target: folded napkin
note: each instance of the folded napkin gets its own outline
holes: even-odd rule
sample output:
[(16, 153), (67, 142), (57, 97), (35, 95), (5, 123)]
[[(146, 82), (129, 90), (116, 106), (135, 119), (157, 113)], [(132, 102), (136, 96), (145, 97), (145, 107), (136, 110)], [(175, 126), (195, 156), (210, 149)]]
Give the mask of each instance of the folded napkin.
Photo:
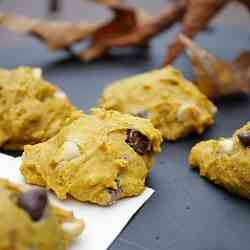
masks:
[[(59, 206), (65, 209), (73, 211), (76, 217), (84, 219), (86, 226), (85, 230), (83, 233), (72, 246), (71, 250), (106, 250), (119, 234), (129, 221), (130, 219), (137, 211), (149, 198), (153, 194), (154, 190), (150, 188), (146, 188), (143, 194), (137, 197), (130, 198), (119, 201), (111, 207), (101, 207), (94, 205), (79, 202), (71, 200), (69, 201), (60, 201), (51, 193), (50, 198), (54, 204)], [(21, 158), (16, 158), (0, 153), (0, 163), (1, 169), (0, 174), (0, 178), (5, 178), (17, 183), (24, 184), (23, 178), (19, 170), (21, 163)]]

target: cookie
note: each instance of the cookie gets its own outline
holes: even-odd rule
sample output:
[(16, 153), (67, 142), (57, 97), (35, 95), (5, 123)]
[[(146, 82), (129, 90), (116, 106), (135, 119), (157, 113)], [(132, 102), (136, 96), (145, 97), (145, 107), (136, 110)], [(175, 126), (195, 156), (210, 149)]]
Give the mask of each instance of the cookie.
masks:
[(69, 125), (63, 128), (56, 136), (45, 142), (31, 146), (25, 146), (23, 161), (21, 168), (22, 173), (28, 183), (45, 186), (49, 189), (53, 190), (59, 199), (66, 199), (67, 195), (71, 196), (80, 201), (94, 203), (105, 206), (113, 204), (116, 200), (126, 197), (138, 195), (144, 191), (145, 185), (145, 180), (152, 166), (152, 159), (155, 154), (160, 151), (160, 145), (162, 141), (161, 133), (155, 129), (149, 120), (113, 111), (107, 111), (100, 109), (94, 109), (90, 115), (79, 113), (79, 118), (75, 120)]
[(181, 73), (172, 67), (171, 66), (158, 70), (156, 70), (115, 82), (105, 89), (100, 101), (100, 106), (108, 110), (113, 109), (124, 113), (128, 113), (148, 118), (150, 119), (154, 126), (162, 132), (163, 136), (166, 140), (176, 140), (193, 132), (201, 133), (208, 127), (214, 123), (214, 115), (217, 109), (198, 89), (198, 88), (184, 78)]
[(247, 123), (244, 127), (235, 132), (233, 136), (229, 138), (223, 138), (216, 140), (210, 140), (201, 142), (194, 146), (191, 151), (189, 160), (192, 167), (200, 169), (200, 175), (206, 177), (213, 182), (225, 188), (229, 191), (233, 193), (237, 194), (243, 197), (250, 199), (250, 129), (250, 123)]
[(25, 190), (14, 184), (13, 184), (6, 180), (0, 178), (0, 204), (1, 202), (0, 211), (1, 220), (0, 225), (0, 250), (22, 250), (26, 249), (49, 250), (62, 250), (67, 249), (68, 245), (83, 231), (84, 227), (83, 221), (74, 218), (73, 214), (51, 205), (48, 199), (47, 192), (43, 189), (38, 188), (29, 190)]
[(15, 150), (22, 150), (24, 145), (29, 144), (35, 144), (47, 140), (57, 133), (62, 126), (66, 124), (70, 115), (75, 109), (68, 99), (64, 92), (54, 85), (42, 79), (42, 74), (41, 69), (37, 68), (22, 67), (12, 70), (8, 70), (0, 69), (0, 148)]

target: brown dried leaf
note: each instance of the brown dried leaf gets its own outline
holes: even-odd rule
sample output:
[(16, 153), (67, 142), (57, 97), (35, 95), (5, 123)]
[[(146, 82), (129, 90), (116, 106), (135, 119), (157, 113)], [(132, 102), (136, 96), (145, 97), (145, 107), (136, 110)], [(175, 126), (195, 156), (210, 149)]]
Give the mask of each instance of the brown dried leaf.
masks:
[(87, 23), (82, 21), (77, 23), (72, 22), (56, 21), (46, 21), (38, 19), (7, 14), (0, 14), (0, 26), (7, 28), (13, 31), (34, 36), (47, 43), (48, 47), (53, 50), (60, 49), (68, 48), (73, 44), (90, 36), (98, 27), (96, 24)]
[(200, 90), (211, 99), (215, 99), (224, 96), (239, 94), (250, 94), (249, 79), (249, 56), (242, 56), (236, 60), (232, 63), (226, 62), (216, 57), (204, 49), (200, 47), (191, 40), (183, 35), (180, 35), (179, 38), (182, 43), (187, 47), (187, 53), (191, 60), (193, 67), (195, 73), (197, 78), (197, 84)]
[(250, 82), (250, 51), (246, 51), (242, 53), (232, 62), (232, 64), (234, 68), (241, 76), (241, 78), (247, 79), (246, 80), (249, 84)]
[(115, 0), (96, 0), (96, 2), (103, 4), (109, 7), (113, 14), (114, 15), (112, 20), (101, 27), (93, 34), (92, 41), (90, 48), (80, 54), (83, 60), (92, 60), (101, 56), (109, 52), (109, 50), (113, 48), (132, 47), (139, 47), (146, 48), (150, 39), (169, 27), (183, 16), (184, 10), (186, 0), (180, 0), (176, 3), (169, 6), (160, 13), (159, 16), (151, 17), (141, 10), (127, 6), (123, 1)]
[(91, 46), (86, 50), (81, 53), (81, 58), (86, 61), (92, 60), (98, 58), (107, 53), (112, 47), (112, 40), (118, 39), (131, 33), (136, 29), (138, 23), (141, 17), (139, 11), (127, 6), (117, 2), (118, 1), (111, 1), (99, 0), (102, 4), (107, 5), (113, 13), (113, 17), (111, 20), (100, 27), (93, 33), (91, 41)]
[[(182, 28), (181, 33), (190, 38), (194, 37), (200, 32), (206, 28), (209, 23), (216, 15), (220, 13), (220, 11), (226, 7), (228, 3), (236, 0), (186, 0), (186, 8), (184, 16), (181, 24)], [(165, 59), (165, 65), (172, 63), (176, 58), (180, 55), (184, 48), (183, 43), (179, 39), (177, 34), (177, 36), (173, 43), (169, 47), (169, 49)], [(237, 0), (239, 2), (243, 4), (250, 12), (250, 0)]]
[[(187, 6), (186, 11), (181, 25), (183, 30), (180, 32), (190, 38), (192, 38), (198, 33), (207, 27), (207, 25), (212, 18), (220, 12), (223, 8), (230, 0), (189, 0)], [(169, 50), (166, 57), (165, 61), (165, 65), (166, 65), (174, 61), (184, 49), (183, 43), (177, 37), (171, 45), (169, 46)]]
[[(114, 19), (109, 23), (103, 27), (105, 31), (111, 31), (111, 35), (106, 36), (100, 33), (99, 39), (94, 39), (93, 43), (89, 51), (82, 53), (82, 56), (90, 59), (101, 56), (101, 54), (107, 53), (110, 48), (121, 47), (139, 47), (148, 44), (149, 40), (164, 30), (169, 28), (178, 21), (182, 20), (182, 33), (191, 38), (201, 31), (206, 28), (209, 21), (221, 11), (227, 4), (234, 0), (176, 0), (161, 12), (158, 16), (149, 18), (141, 18), (140, 12), (135, 9), (127, 7), (122, 0), (96, 0), (94, 1), (110, 7), (115, 12), (115, 8), (125, 11), (126, 8), (127, 13), (123, 12), (124, 21), (129, 14), (133, 16), (134, 20), (129, 29), (124, 32), (119, 33), (117, 29), (120, 30), (118, 18), (116, 18), (117, 13), (114, 14)], [(170, 47), (165, 60), (165, 64), (172, 62), (182, 51), (184, 47), (181, 41), (177, 38)], [(250, 8), (250, 0), (237, 0), (242, 3), (247, 7)], [(115, 25), (117, 28), (115, 36), (112, 30)]]
[(248, 71), (250, 70), (250, 51), (244, 51), (246, 52), (242, 52), (233, 62), (234, 65), (239, 68), (245, 71), (245, 70)]
[(164, 9), (160, 12), (158, 16), (151, 17), (145, 18), (141, 12), (141, 17), (140, 17), (136, 28), (129, 34), (123, 37), (116, 39), (112, 40), (112, 45), (119, 47), (134, 46), (142, 43), (152, 38), (164, 30), (168, 29), (170, 27), (177, 21), (181, 19), (184, 13), (185, 8), (186, 4), (185, 5), (185, 0), (180, 0), (173, 4), (169, 5), (166, 9)]

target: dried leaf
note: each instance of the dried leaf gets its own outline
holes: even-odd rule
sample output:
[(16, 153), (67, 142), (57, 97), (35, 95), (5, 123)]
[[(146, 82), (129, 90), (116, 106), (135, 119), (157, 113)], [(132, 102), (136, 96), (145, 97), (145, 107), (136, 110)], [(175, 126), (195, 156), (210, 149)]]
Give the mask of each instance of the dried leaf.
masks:
[(250, 51), (246, 51), (242, 53), (232, 62), (232, 64), (234, 68), (237, 72), (243, 76), (240, 77), (246, 79), (246, 80), (249, 84), (250, 82)]
[(250, 60), (249, 54), (243, 55), (233, 62), (231, 63), (222, 60), (216, 57), (204, 49), (200, 47), (191, 40), (183, 35), (180, 35), (179, 38), (183, 45), (187, 47), (187, 53), (191, 60), (193, 67), (195, 73), (197, 78), (197, 84), (200, 90), (211, 99), (219, 98), (219, 97), (232, 95), (239, 94), (250, 94), (249, 79), (249, 64)]
[(241, 70), (248, 71), (250, 70), (250, 51), (247, 51), (243, 52), (235, 59), (233, 63), (234, 63), (235, 67), (237, 67), (241, 69)]
[(111, 45), (119, 47), (134, 46), (142, 43), (152, 38), (161, 32), (167, 29), (173, 25), (177, 21), (181, 19), (184, 13), (185, 7), (185, 1), (179, 0), (177, 3), (169, 5), (166, 9), (164, 9), (160, 12), (158, 16), (152, 17), (146, 19), (141, 13), (137, 27), (131, 33), (119, 39), (114, 39)]
[[(230, 2), (229, 0), (189, 0), (187, 5), (186, 12), (183, 19), (181, 26), (182, 28), (181, 33), (185, 35), (190, 38), (192, 38), (198, 33), (207, 27), (210, 20), (216, 15), (224, 8), (226, 4)], [(174, 41), (169, 47), (169, 51), (165, 60), (165, 64), (168, 64), (172, 62), (177, 58), (184, 48), (182, 43), (177, 37)]]
[(106, 53), (108, 53), (110, 49), (114, 48), (133, 47), (139, 47), (146, 48), (149, 42), (149, 40), (164, 30), (168, 28), (183, 16), (185, 4), (186, 0), (179, 0), (177, 4), (172, 4), (162, 11), (158, 16), (154, 17), (147, 15), (144, 11), (124, 5), (123, 1), (111, 0), (96, 0), (96, 2), (109, 6), (114, 15), (113, 19), (109, 22), (105, 24), (94, 33), (92, 39), (92, 43), (89, 49), (81, 53), (81, 58), (84, 60), (92, 60), (101, 56)]
[(96, 58), (101, 57), (102, 55), (107, 53), (110, 47), (109, 43), (113, 39), (124, 35), (132, 31), (137, 24), (137, 12), (132, 9), (121, 4), (113, 3), (117, 1), (107, 1), (101, 0), (103, 1), (97, 1), (107, 5), (112, 11), (114, 16), (109, 22), (103, 25), (96, 30), (92, 35), (91, 41), (91, 45), (88, 49), (83, 51), (80, 56), (84, 60), (92, 60)]
[[(226, 7), (228, 3), (236, 0), (186, 0), (186, 8), (184, 16), (181, 24), (182, 28), (181, 33), (190, 38), (194, 38), (197, 34), (206, 28), (209, 23), (216, 15), (220, 13), (220, 11)], [(169, 47), (169, 50), (166, 56), (164, 65), (166, 65), (171, 63), (180, 55), (184, 48), (183, 43), (179, 39), (177, 34), (177, 37), (174, 41)], [(250, 10), (250, 0), (237, 0), (237, 1), (241, 3)]]
[(77, 42), (86, 38), (92, 34), (96, 30), (98, 25), (85, 22), (80, 22), (76, 23), (72, 22), (54, 21), (46, 21), (33, 18), (19, 16), (7, 14), (0, 14), (0, 25), (13, 31), (34, 36), (47, 43), (48, 47), (53, 50), (66, 48)]

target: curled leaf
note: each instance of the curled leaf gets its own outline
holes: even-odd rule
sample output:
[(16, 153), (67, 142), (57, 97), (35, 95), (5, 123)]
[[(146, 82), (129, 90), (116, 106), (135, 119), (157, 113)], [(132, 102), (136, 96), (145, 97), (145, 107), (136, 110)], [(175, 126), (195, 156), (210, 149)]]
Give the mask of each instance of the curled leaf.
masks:
[(110, 22), (106, 23), (93, 34), (92, 39), (91, 46), (86, 50), (81, 53), (81, 58), (84, 60), (92, 60), (106, 53), (113, 48), (121, 48), (128, 47), (147, 48), (150, 40), (151, 39), (164, 30), (170, 27), (183, 16), (186, 0), (178, 0), (177, 3), (172, 3), (157, 16), (150, 16), (141, 10), (127, 6), (123, 1), (115, 0), (96, 0), (96, 2), (109, 6), (110, 9), (113, 13), (113, 17)]
[(250, 94), (249, 79), (250, 81), (249, 72), (249, 66), (250, 58), (249, 54), (245, 54), (240, 57), (236, 60), (232, 62), (227, 62), (220, 59), (216, 57), (210, 53), (193, 42), (188, 38), (183, 35), (180, 35), (179, 38), (182, 43), (186, 46), (188, 54), (191, 60), (194, 72), (196, 74), (197, 80), (196, 82), (200, 90), (211, 99), (215, 99), (224, 96), (228, 96), (238, 94)]
[(81, 53), (81, 59), (87, 61), (92, 60), (102, 56), (102, 55), (106, 54), (111, 47), (110, 42), (114, 39), (122, 36), (127, 34), (132, 31), (137, 24), (137, 12), (131, 8), (128, 7), (121, 4), (115, 3), (117, 1), (106, 1), (97, 1), (107, 5), (108, 5), (113, 14), (112, 19), (106, 23), (100, 26), (92, 35), (91, 40), (91, 44), (89, 48)]
[[(229, 0), (186, 0), (186, 7), (184, 15), (181, 22), (181, 33), (185, 35), (190, 38), (195, 37), (198, 33), (206, 28), (210, 21), (215, 16), (231, 1)], [(166, 56), (165, 61), (166, 65), (174, 61), (180, 54), (184, 48), (183, 44), (177, 36), (173, 43), (169, 46), (169, 50)]]
[(19, 16), (8, 14), (0, 14), (0, 26), (7, 28), (13, 31), (34, 36), (47, 43), (48, 47), (53, 50), (66, 48), (77, 42), (86, 38), (90, 35), (96, 30), (98, 26), (94, 24), (89, 23), (80, 21), (81, 22), (52, 21), (48, 21), (32, 18)]

